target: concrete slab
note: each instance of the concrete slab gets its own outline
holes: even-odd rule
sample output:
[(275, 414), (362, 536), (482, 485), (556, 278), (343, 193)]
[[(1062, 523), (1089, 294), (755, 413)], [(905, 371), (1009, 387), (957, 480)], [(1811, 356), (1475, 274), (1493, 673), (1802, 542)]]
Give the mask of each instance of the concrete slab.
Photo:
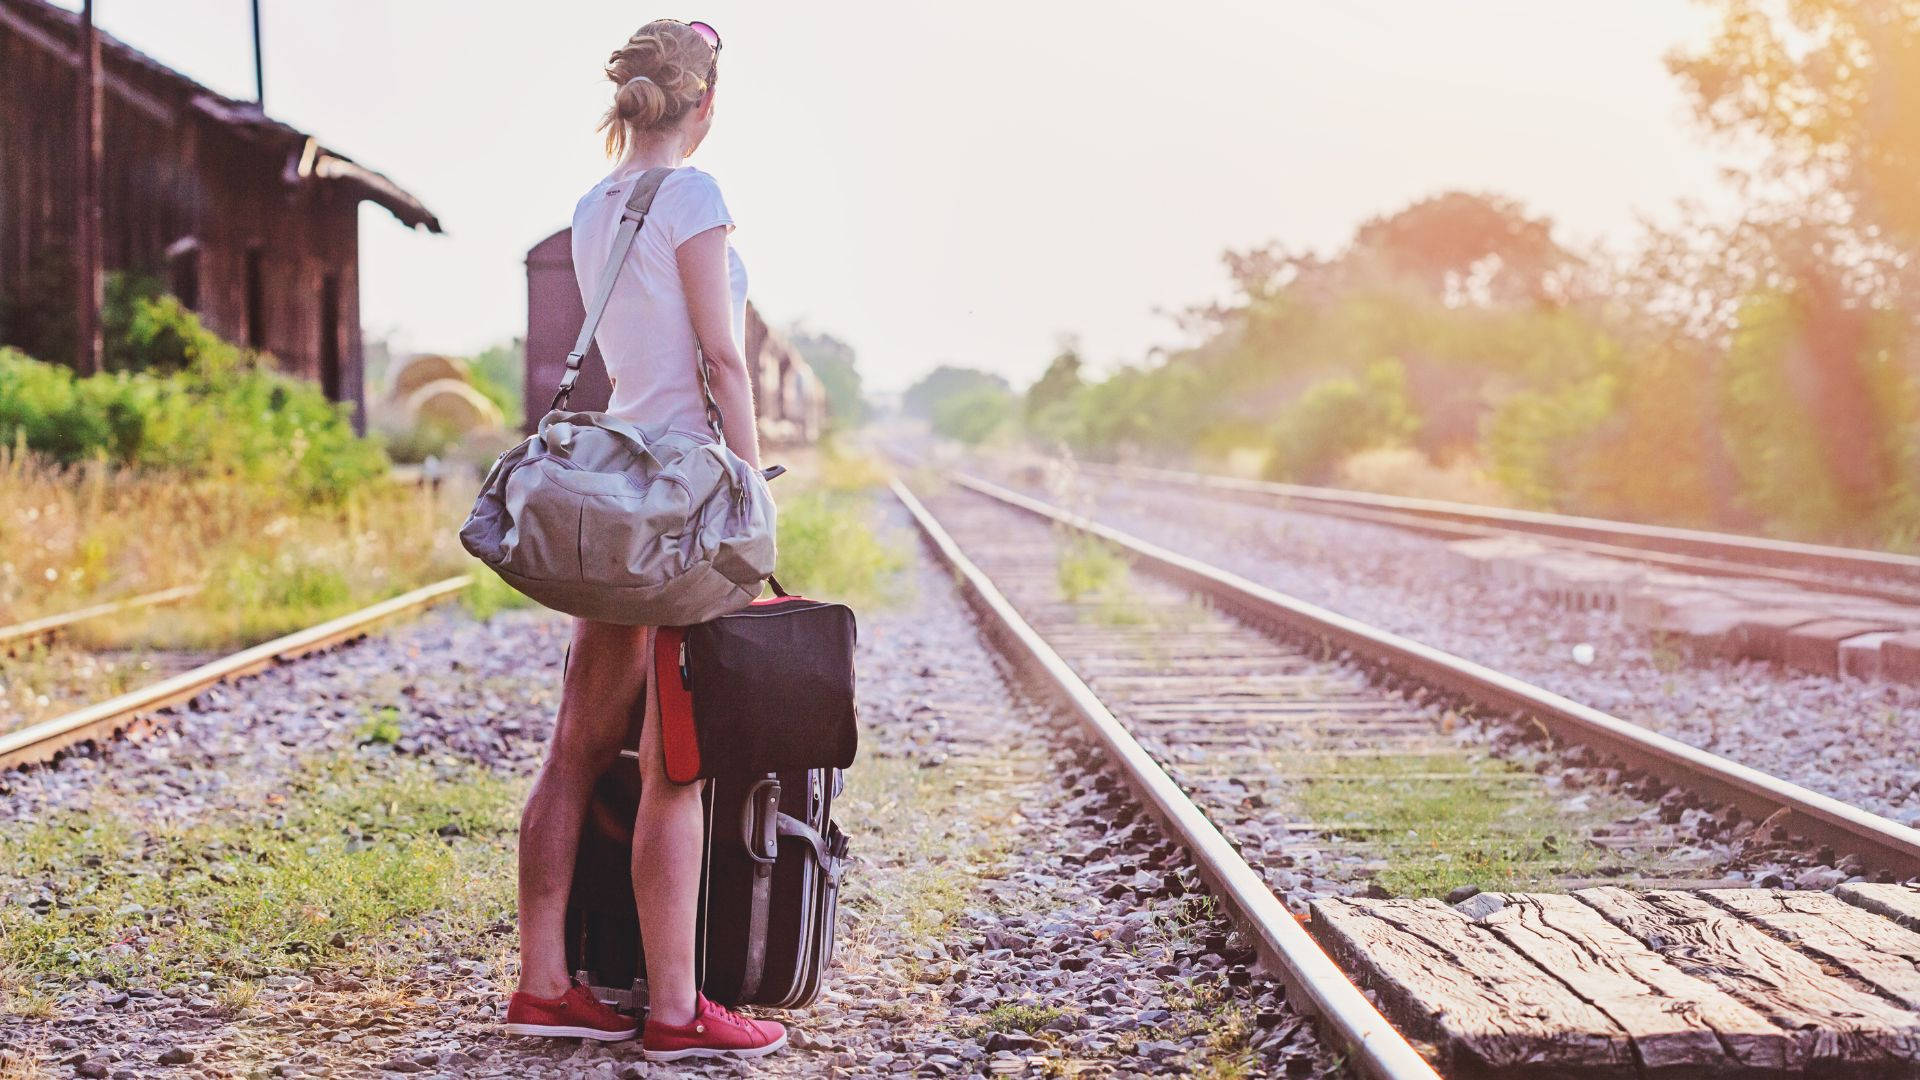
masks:
[(1777, 660), (1782, 657), (1787, 631), (1821, 620), (1825, 615), (1820, 611), (1801, 608), (1771, 608), (1750, 610), (1742, 620), (1736, 635), (1738, 654), (1746, 658)]
[(1662, 619), (1649, 627), (1649, 631), (1656, 639), (1699, 658), (1736, 659), (1740, 656), (1739, 630), (1748, 613), (1746, 609), (1727, 605), (1722, 601), (1675, 608)]
[(1882, 648), (1885, 641), (1896, 636), (1900, 632), (1891, 631), (1865, 634), (1842, 641), (1839, 645), (1839, 657), (1842, 676), (1866, 680), (1877, 680), (1885, 678)]
[(1871, 622), (1849, 619), (1825, 619), (1789, 629), (1783, 636), (1779, 659), (1789, 667), (1835, 677), (1841, 674), (1840, 648), (1843, 642), (1869, 634), (1890, 632), (1900, 628), (1883, 622)]
[(1887, 638), (1881, 645), (1882, 676), (1893, 681), (1920, 685), (1920, 631), (1909, 631)]

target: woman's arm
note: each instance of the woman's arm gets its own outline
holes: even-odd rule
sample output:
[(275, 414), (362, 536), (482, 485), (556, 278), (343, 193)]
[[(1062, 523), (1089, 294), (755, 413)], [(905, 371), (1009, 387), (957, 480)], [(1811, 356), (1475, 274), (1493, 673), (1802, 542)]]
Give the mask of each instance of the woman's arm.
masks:
[(732, 334), (731, 292), (726, 247), (727, 226), (715, 226), (684, 241), (676, 248), (676, 260), (693, 327), (710, 368), (713, 394), (723, 413), (723, 428), (729, 447), (752, 467), (760, 468), (756, 416), (749, 371)]

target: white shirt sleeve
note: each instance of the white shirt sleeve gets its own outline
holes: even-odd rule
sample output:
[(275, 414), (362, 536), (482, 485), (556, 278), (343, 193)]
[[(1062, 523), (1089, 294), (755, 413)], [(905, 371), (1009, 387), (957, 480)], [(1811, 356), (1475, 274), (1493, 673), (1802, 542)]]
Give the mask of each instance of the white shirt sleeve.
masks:
[(672, 178), (671, 211), (666, 222), (669, 246), (676, 249), (687, 240), (718, 226), (732, 227), (734, 223), (715, 178), (703, 171), (690, 167), (679, 170)]

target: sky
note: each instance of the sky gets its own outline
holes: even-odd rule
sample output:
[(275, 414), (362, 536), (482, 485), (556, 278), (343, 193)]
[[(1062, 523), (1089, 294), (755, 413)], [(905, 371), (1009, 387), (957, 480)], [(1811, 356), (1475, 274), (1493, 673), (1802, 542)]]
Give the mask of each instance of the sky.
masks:
[[(267, 111), (400, 182), (442, 218), (445, 237), (407, 231), (377, 206), (362, 207), (362, 319), (402, 350), (469, 353), (525, 331), (524, 251), (566, 223), (576, 198), (610, 169), (594, 127), (612, 92), (600, 66), (639, 24), (657, 15), (708, 20), (724, 37), (716, 129), (692, 162), (717, 176), (732, 209), (754, 301), (777, 327), (799, 322), (852, 343), (869, 386), (897, 391), (940, 362), (988, 368), (1021, 385), (1040, 374), (1062, 334), (1075, 334), (1096, 366), (1134, 361), (1181, 336), (1166, 313), (1225, 294), (1221, 252), (1270, 242), (1332, 252), (1365, 220), (1452, 187), (1506, 193), (1559, 224), (1561, 241), (1630, 243), (1643, 216), (1670, 221), (1682, 199), (1716, 199), (1718, 156), (1694, 124), (1661, 56), (1706, 31), (1707, 11), (1681, 0), (1565, 4), (1525, 0), (1185, 0), (1181, 4), (1080, 0), (975, 0), (963, 6), (882, 2), (795, 4), (718, 0), (679, 10), (601, 0), (531, 3), (479, 0), (263, 0)], [(101, 27), (226, 95), (251, 99), (253, 76), (248, 0), (95, 0)]]

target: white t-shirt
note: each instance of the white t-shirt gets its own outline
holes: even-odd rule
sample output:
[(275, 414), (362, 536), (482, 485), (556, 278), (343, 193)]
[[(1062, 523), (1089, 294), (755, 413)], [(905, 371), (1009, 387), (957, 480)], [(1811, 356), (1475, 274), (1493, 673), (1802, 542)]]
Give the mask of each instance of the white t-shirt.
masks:
[[(719, 225), (732, 229), (733, 223), (715, 178), (697, 168), (681, 166), (665, 179), (627, 256), (595, 338), (612, 384), (609, 413), (646, 426), (666, 420), (673, 429), (710, 434), (696, 366), (697, 344), (674, 253), (682, 242)], [(613, 174), (589, 190), (578, 202), (572, 220), (571, 250), (583, 303), (590, 304), (611, 251), (631, 184), (639, 171)], [(727, 246), (731, 299), (731, 326), (737, 348), (744, 350), (747, 279), (743, 263), (729, 241)]]

